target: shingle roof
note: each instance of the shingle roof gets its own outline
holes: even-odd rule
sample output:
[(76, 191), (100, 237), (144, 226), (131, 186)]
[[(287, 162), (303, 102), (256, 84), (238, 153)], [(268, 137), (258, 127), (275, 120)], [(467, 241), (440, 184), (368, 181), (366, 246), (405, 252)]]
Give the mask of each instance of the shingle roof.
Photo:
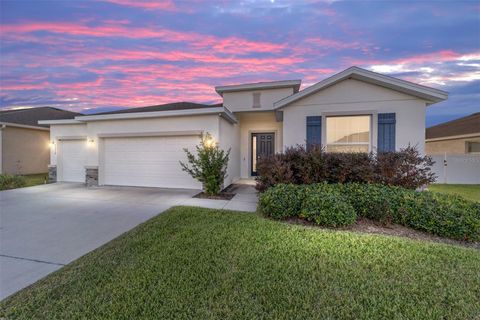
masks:
[(72, 119), (76, 116), (82, 115), (81, 113), (73, 112), (60, 109), (52, 107), (38, 107), (34, 108), (11, 110), (0, 111), (0, 122), (14, 123), (19, 124), (32, 126), (49, 127), (49, 125), (39, 125), (38, 122), (40, 120), (51, 120), (68, 119)]
[(222, 105), (221, 103), (212, 105), (201, 104), (189, 102), (176, 102), (174, 103), (170, 103), (161, 105), (157, 105), (144, 107), (131, 108), (113, 111), (99, 113), (93, 114), (96, 115), (118, 114), (127, 113), (147, 112), (166, 111), (179, 110), (196, 109), (214, 107), (221, 107)]
[(480, 136), (480, 112), (478, 112), (465, 117), (450, 121), (437, 125), (431, 127), (426, 129), (426, 139), (432, 139), (453, 136), (461, 135), (478, 133)]

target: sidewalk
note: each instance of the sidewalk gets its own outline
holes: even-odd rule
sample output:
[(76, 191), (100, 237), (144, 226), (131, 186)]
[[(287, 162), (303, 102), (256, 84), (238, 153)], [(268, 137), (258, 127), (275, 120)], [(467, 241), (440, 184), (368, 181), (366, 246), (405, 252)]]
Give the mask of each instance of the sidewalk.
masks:
[(216, 200), (208, 199), (192, 198), (187, 200), (182, 203), (182, 205), (193, 206), (216, 209), (222, 209), (240, 211), (255, 212), (257, 207), (258, 199), (258, 194), (253, 185), (238, 184), (234, 184), (229, 187), (228, 192), (236, 194), (231, 200)]

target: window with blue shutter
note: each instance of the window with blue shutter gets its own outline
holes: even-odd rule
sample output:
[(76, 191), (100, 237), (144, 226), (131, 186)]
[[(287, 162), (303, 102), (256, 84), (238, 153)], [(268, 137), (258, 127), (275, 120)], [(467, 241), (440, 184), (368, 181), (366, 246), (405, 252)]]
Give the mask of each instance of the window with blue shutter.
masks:
[(316, 145), (320, 146), (321, 144), (321, 131), (322, 120), (321, 116), (307, 116), (306, 119), (306, 129), (307, 147), (309, 146)]
[(396, 120), (395, 113), (378, 113), (378, 137), (377, 152), (391, 152), (395, 151), (395, 132)]

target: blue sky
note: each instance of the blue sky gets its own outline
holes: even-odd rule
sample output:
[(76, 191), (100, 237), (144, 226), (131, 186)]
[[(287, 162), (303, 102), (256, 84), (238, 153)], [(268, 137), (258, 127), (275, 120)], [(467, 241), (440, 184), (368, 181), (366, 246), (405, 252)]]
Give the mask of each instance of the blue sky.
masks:
[(449, 100), (427, 108), (427, 126), (480, 111), (480, 1), (280, 1), (149, 1), (137, 0), (73, 1), (10, 1), (0, 0), (0, 24), (0, 109), (48, 105), (88, 113), (123, 107), (135, 107), (179, 101), (215, 103), (221, 100), (212, 87), (219, 85), (285, 79), (302, 79), (305, 87), (353, 65), (448, 91), (450, 95)]

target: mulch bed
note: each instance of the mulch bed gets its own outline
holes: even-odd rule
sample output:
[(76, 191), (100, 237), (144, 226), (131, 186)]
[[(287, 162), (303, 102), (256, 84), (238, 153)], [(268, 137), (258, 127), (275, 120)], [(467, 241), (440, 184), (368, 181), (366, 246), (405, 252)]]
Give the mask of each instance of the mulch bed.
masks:
[(208, 199), (217, 200), (231, 200), (235, 195), (235, 193), (233, 193), (221, 192), (220, 194), (216, 195), (207, 195), (206, 193), (202, 192), (194, 196), (194, 198)]
[(374, 234), (378, 234), (396, 236), (408, 238), (416, 240), (429, 241), (462, 246), (480, 250), (480, 242), (470, 242), (450, 239), (437, 236), (424, 232), (406, 227), (401, 225), (395, 224), (382, 225), (371, 220), (367, 219), (359, 219), (354, 225), (343, 228), (327, 228), (318, 226), (311, 222), (298, 218), (291, 218), (286, 220), (288, 223), (297, 224), (319, 228), (334, 230), (340, 230)]

